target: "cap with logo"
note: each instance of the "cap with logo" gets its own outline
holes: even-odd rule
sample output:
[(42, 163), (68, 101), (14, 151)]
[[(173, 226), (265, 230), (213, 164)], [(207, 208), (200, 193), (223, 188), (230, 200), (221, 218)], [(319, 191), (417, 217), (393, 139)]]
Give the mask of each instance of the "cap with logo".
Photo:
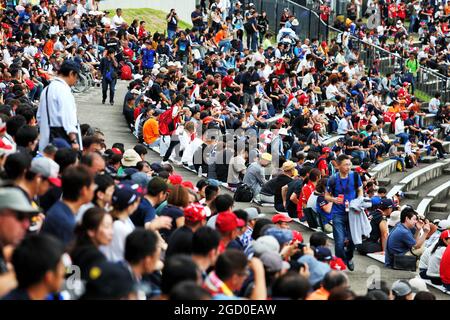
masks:
[(185, 208), (184, 209), (184, 216), (186, 220), (193, 222), (197, 222), (205, 220), (207, 216), (205, 209), (203, 205), (196, 203), (192, 203), (194, 204), (191, 204)]

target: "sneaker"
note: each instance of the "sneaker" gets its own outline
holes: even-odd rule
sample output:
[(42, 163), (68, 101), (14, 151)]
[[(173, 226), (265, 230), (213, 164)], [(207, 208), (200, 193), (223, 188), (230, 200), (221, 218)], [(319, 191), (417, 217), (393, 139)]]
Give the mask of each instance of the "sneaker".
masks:
[(114, 101), (111, 101), (110, 104), (112, 107), (114, 105)]
[(347, 266), (350, 271), (354, 271), (354, 264), (352, 260), (348, 261), (346, 264)]
[(102, 104), (105, 104), (105, 100), (102, 100)]

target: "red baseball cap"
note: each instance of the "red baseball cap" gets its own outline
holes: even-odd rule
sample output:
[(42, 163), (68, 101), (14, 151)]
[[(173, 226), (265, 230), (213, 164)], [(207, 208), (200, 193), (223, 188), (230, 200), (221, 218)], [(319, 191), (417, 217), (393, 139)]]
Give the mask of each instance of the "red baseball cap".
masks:
[(53, 185), (57, 187), (62, 187), (62, 181), (59, 177), (53, 178), (50, 177), (46, 179)]
[(276, 122), (279, 123), (277, 124), (284, 123), (284, 119), (283, 118), (279, 118), (279, 120), (278, 118)]
[(289, 222), (293, 221), (293, 219), (280, 213), (275, 215), (272, 218), (272, 222), (276, 224), (276, 223), (283, 222)]
[(303, 243), (303, 237), (301, 233), (295, 230), (292, 230), (293, 240), (294, 241), (298, 241), (302, 243)]
[(363, 173), (368, 172), (361, 167), (359, 166), (354, 169), (355, 171), (355, 172), (359, 173)]
[(204, 220), (208, 217), (207, 216), (204, 206), (198, 203), (194, 203), (183, 209), (185, 210), (184, 211), (184, 215), (185, 219), (190, 221), (192, 222), (196, 222)]
[(118, 148), (112, 148), (111, 151), (116, 154), (121, 155), (122, 155), (121, 149), (120, 151)]
[(168, 179), (170, 183), (170, 184), (174, 185), (178, 185), (182, 184), (183, 180), (182, 176), (174, 174), (175, 175), (170, 175)]
[(333, 270), (343, 271), (347, 269), (346, 265), (342, 259), (337, 257), (333, 257), (333, 258), (330, 262), (330, 268)]
[(313, 130), (315, 131), (319, 131), (321, 129), (321, 125), (320, 124), (316, 124), (313, 126)]
[(220, 232), (229, 232), (235, 230), (236, 228), (245, 226), (246, 224), (244, 220), (237, 218), (237, 217), (233, 212), (229, 211), (225, 211), (218, 214), (216, 222), (216, 229)]
[(182, 186), (190, 189), (195, 191), (195, 189), (193, 183), (190, 181), (183, 181), (181, 184)]
[(331, 152), (331, 148), (327, 147), (323, 147), (325, 148), (322, 148), (322, 153), (326, 153), (329, 152), (327, 153)]
[(447, 230), (443, 231), (440, 235), (440, 239), (442, 239), (442, 240), (450, 238), (450, 230)]

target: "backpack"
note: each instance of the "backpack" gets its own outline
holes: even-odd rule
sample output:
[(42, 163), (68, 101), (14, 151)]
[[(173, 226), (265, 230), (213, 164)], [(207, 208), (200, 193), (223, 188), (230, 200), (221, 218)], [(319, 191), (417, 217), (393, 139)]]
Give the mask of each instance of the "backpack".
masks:
[(244, 29), (246, 32), (251, 34), (255, 32), (252, 26), (252, 25), (251, 21), (247, 21), (243, 26), (244, 26)]
[(160, 114), (159, 123), (159, 130), (161, 135), (171, 135), (176, 128), (175, 121), (176, 117), (174, 120), (172, 117), (173, 107), (172, 107)]
[(235, 192), (234, 197), (234, 201), (239, 202), (251, 202), (253, 198), (253, 190), (247, 185), (243, 183), (242, 183), (240, 184), (239, 184)]
[(121, 68), (121, 80), (131, 80), (132, 78), (132, 71), (129, 65), (124, 64)]

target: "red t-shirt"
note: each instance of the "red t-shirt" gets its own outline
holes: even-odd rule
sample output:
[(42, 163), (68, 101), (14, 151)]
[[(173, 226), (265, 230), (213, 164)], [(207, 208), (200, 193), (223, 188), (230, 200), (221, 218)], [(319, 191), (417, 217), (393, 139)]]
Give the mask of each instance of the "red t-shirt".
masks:
[(397, 7), (395, 3), (393, 3), (388, 6), (388, 17), (391, 18), (396, 18), (397, 16)]
[(229, 75), (225, 76), (222, 80), (222, 88), (224, 89), (228, 88), (232, 84), (234, 80), (232, 76)]
[(444, 284), (450, 285), (450, 246), (447, 246), (447, 247), (442, 257), (440, 265), (440, 275), (441, 279)]
[(299, 196), (299, 201), (297, 207), (297, 211), (298, 217), (300, 220), (303, 216), (303, 204), (306, 204), (308, 200), (311, 195), (315, 190), (315, 188), (314, 184), (310, 181), (305, 185), (303, 186), (301, 192)]
[(328, 165), (326, 159), (326, 158), (321, 156), (320, 158), (319, 156), (317, 168), (321, 171), (323, 170), (325, 171), (325, 175), (329, 176)]

